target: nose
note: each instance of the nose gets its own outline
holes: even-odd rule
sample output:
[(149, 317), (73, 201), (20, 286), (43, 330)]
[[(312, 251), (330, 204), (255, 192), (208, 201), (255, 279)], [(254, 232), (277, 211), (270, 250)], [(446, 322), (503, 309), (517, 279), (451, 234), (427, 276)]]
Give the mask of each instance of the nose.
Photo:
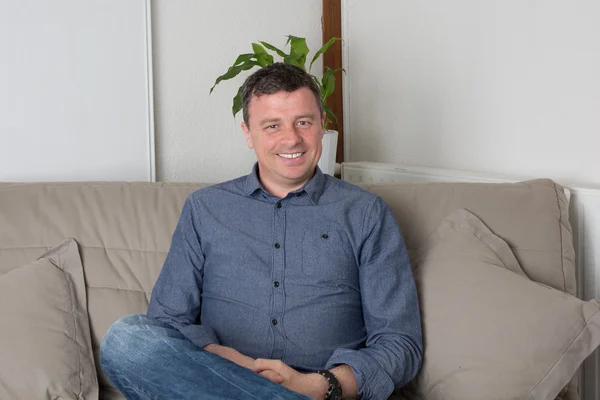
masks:
[(285, 127), (287, 128), (283, 129), (282, 136), (282, 141), (284, 141), (287, 145), (292, 146), (302, 142), (302, 137), (294, 125), (290, 127)]

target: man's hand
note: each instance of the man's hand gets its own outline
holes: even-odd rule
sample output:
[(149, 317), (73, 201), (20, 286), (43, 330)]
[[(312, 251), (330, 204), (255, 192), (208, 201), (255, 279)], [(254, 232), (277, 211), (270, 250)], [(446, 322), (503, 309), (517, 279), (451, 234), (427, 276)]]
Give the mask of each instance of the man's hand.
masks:
[[(254, 359), (243, 354), (232, 348), (215, 344), (210, 344), (204, 347), (205, 350), (237, 364), (243, 367), (253, 370), (255, 361)], [(281, 384), (284, 379), (275, 372), (271, 370), (260, 371), (260, 375), (276, 383)]]
[[(316, 400), (324, 400), (328, 385), (326, 379), (322, 376), (315, 373), (304, 374), (295, 370), (279, 360), (260, 359), (256, 359), (252, 368), (256, 372), (266, 377), (274, 382), (279, 383), (285, 387), (293, 391), (304, 394)], [(275, 373), (278, 378), (279, 376), (282, 380), (278, 382), (263, 374), (268, 372)]]
[(243, 367), (251, 369), (254, 363), (254, 359), (250, 357), (244, 355), (236, 350), (232, 348), (215, 344), (210, 344), (204, 347), (205, 350), (235, 363)]

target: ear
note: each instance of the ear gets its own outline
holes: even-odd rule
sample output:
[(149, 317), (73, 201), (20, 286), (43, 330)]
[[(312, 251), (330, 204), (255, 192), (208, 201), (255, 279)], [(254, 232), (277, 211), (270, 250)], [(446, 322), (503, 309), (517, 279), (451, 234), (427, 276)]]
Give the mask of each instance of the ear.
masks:
[(245, 123), (246, 122), (242, 122), (241, 125), (241, 127), (244, 133), (248, 147), (252, 149), (254, 147), (251, 135), (249, 128)]
[(321, 120), (323, 129), (325, 127), (326, 119), (327, 121), (327, 116), (325, 112), (323, 112)]

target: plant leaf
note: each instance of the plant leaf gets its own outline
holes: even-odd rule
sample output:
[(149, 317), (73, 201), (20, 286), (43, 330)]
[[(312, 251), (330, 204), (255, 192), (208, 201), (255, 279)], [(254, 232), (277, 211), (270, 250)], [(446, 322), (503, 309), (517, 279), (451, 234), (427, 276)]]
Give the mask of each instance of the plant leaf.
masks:
[(291, 44), (290, 45), (290, 55), (295, 55), (299, 57), (296, 65), (300, 67), (305, 71), (306, 58), (309, 52), (306, 42), (306, 38), (301, 38), (290, 35), (289, 34), (287, 43)]
[(256, 59), (258, 63), (261, 67), (264, 67), (268, 65), (273, 64), (273, 57), (269, 54), (266, 51), (260, 44), (256, 43), (252, 43), (252, 47), (255, 53)]
[(317, 59), (317, 58), (328, 50), (336, 41), (341, 40), (343, 40), (341, 38), (333, 37), (330, 40), (322, 46), (315, 54), (312, 59), (309, 65), (309, 72), (311, 69), (313, 64)]
[(286, 57), (287, 55), (286, 53), (272, 45), (266, 42), (262, 41), (259, 42), (268, 49), (274, 51), (281, 57)]
[(304, 61), (303, 61), (301, 56), (291, 54), (284, 57), (284, 62), (285, 64), (289, 64), (297, 66), (301, 68), (304, 68)]
[(336, 79), (335, 77), (335, 73), (344, 69), (338, 68), (334, 70), (327, 67), (323, 74), (322, 80), (320, 84), (321, 94), (323, 99), (325, 99), (333, 93), (335, 89), (335, 83)]
[(247, 54), (242, 54), (238, 56), (238, 57), (232, 66), (237, 66), (237, 65), (250, 60), (253, 58), (255, 58), (255, 54), (251, 53), (245, 53)]
[(258, 62), (251, 60), (249, 60), (239, 65), (230, 67), (226, 73), (218, 77), (215, 83), (210, 90), (211, 94), (217, 84), (225, 80), (228, 80), (233, 78), (243, 71), (248, 70), (256, 66), (259, 66)]
[(323, 104), (323, 108), (326, 114), (326, 119), (324, 127), (324, 129), (327, 129), (327, 127), (332, 121), (333, 119), (337, 124), (337, 119), (335, 115), (327, 103), (324, 100)]
[(232, 111), (234, 118), (238, 112), (242, 109), (242, 86), (240, 86), (236, 95), (233, 99)]

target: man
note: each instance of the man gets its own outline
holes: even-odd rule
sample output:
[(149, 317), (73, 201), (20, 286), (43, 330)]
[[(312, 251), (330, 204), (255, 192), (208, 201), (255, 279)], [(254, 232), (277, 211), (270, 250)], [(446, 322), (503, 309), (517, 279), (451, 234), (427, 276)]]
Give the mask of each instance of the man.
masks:
[(101, 365), (109, 378), (128, 398), (275, 399), (334, 399), (345, 398), (386, 399), (396, 386), (404, 385), (416, 375), (422, 359), (422, 339), (416, 291), (406, 247), (391, 211), (381, 198), (352, 185), (323, 174), (318, 168), (325, 117), (318, 88), (312, 78), (300, 68), (280, 63), (259, 69), (243, 83), (243, 130), (249, 147), (254, 149), (258, 161), (250, 175), (194, 192), (186, 201), (173, 237), (171, 247), (153, 291), (147, 315), (128, 316), (116, 322), (106, 334), (101, 347)]

